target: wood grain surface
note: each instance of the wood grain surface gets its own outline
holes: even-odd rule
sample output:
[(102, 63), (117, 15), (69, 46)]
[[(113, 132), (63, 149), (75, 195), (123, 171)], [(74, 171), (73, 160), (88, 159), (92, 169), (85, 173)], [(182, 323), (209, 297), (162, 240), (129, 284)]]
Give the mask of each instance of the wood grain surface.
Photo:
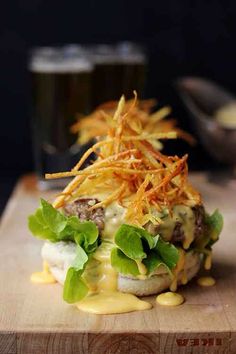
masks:
[(40, 195), (50, 200), (53, 198), (52, 194), (39, 192), (36, 187), (35, 178), (31, 176), (24, 177), (18, 184), (7, 206), (1, 222), (0, 241), (0, 354), (42, 354), (46, 353), (55, 354), (72, 354), (76, 353), (103, 354), (119, 353), (123, 354), (182, 353), (236, 353), (236, 182), (220, 185), (207, 182), (206, 176), (202, 174), (196, 174), (191, 176), (193, 182), (201, 192), (208, 210), (213, 211), (217, 206), (224, 215), (225, 223), (224, 230), (214, 252), (214, 264), (212, 272), (217, 281), (216, 286), (208, 288), (199, 287), (194, 280), (186, 286), (179, 289), (187, 300), (183, 305), (175, 308), (163, 307), (156, 304), (154, 296), (147, 299), (154, 305), (152, 310), (118, 315), (90, 315), (79, 311), (74, 307), (62, 301), (62, 287), (58, 284), (46, 285), (32, 284), (29, 279), (32, 272), (41, 269), (40, 249), (42, 242), (32, 237), (27, 229), (27, 215), (33, 212), (37, 206)]

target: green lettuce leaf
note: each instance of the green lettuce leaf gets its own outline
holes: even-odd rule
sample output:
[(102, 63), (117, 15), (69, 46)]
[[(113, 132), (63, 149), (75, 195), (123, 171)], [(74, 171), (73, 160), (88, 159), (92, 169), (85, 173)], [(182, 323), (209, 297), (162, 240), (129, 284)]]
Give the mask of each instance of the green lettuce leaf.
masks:
[(213, 213), (212, 215), (206, 214), (205, 215), (205, 223), (206, 227), (204, 235), (199, 239), (196, 241), (195, 246), (196, 250), (197, 250), (204, 253), (205, 250), (210, 250), (213, 244), (218, 241), (219, 237), (220, 234), (223, 228), (223, 218), (222, 213), (221, 215), (217, 208)]
[(83, 270), (76, 270), (76, 269), (72, 267), (68, 269), (65, 282), (64, 284), (63, 293), (63, 298), (66, 302), (70, 303), (74, 303), (79, 301), (84, 298), (87, 294), (88, 292), (88, 288), (87, 286), (81, 277)]
[(151, 251), (146, 259), (143, 260), (143, 263), (146, 267), (148, 271), (148, 275), (149, 274), (153, 272), (159, 267), (162, 265), (169, 271), (169, 269), (168, 267), (158, 255), (155, 251)]
[(54, 208), (51, 204), (47, 202), (43, 199), (41, 199), (41, 204), (42, 216), (44, 220), (46, 225), (50, 228), (50, 230), (56, 234), (58, 234), (65, 229), (65, 228), (67, 224), (67, 218), (60, 212)]
[(219, 236), (223, 228), (223, 217), (219, 212), (217, 208), (211, 216), (207, 215), (206, 213), (205, 221), (207, 226), (207, 231), (210, 236), (210, 239), (215, 242), (219, 239)]
[(155, 249), (164, 263), (166, 264), (168, 268), (173, 269), (176, 265), (178, 261), (179, 257), (179, 253), (177, 248), (172, 244), (168, 242), (163, 241), (163, 239), (159, 236), (156, 244)]
[(76, 252), (76, 258), (74, 260), (73, 264), (73, 268), (77, 271), (78, 271), (83, 269), (85, 265), (88, 260), (88, 256), (87, 254), (81, 246), (77, 245)]
[(39, 208), (35, 213), (34, 215), (30, 215), (28, 219), (28, 226), (30, 230), (33, 235), (45, 240), (48, 240), (52, 242), (55, 242), (56, 236), (56, 234), (52, 231), (50, 229), (46, 224), (43, 217), (41, 208), (40, 210)]
[(142, 261), (147, 268), (148, 274), (154, 271), (161, 265), (164, 265), (170, 272), (176, 265), (179, 258), (179, 254), (178, 250), (174, 245), (164, 241), (159, 235), (153, 236), (145, 230), (141, 228), (125, 224), (122, 224), (115, 234), (115, 242), (117, 249), (112, 250), (111, 264), (119, 273), (125, 274), (138, 275), (139, 273), (137, 265), (134, 261)]
[(67, 241), (69, 240), (75, 242), (85, 249), (87, 253), (88, 253), (95, 248), (90, 246), (97, 245), (98, 231), (96, 224), (91, 221), (80, 221), (77, 216), (66, 216), (56, 209), (49, 203), (45, 200), (41, 199), (40, 207), (36, 210), (35, 214), (29, 216), (28, 221), (28, 226), (33, 235), (39, 238), (53, 242), (63, 241)]
[(131, 259), (124, 254), (120, 249), (116, 248), (114, 248), (111, 252), (111, 264), (114, 269), (118, 272), (119, 272), (125, 275), (131, 275), (135, 276), (139, 275), (139, 271), (136, 262), (132, 259)]
[(63, 296), (66, 301), (70, 303), (78, 301), (82, 299), (87, 294), (88, 290), (87, 286), (82, 278), (83, 271), (84, 271), (91, 255), (98, 248), (98, 230), (96, 224), (91, 221), (80, 221), (77, 216), (66, 216), (56, 209), (49, 203), (41, 198), (40, 206), (33, 215), (30, 215), (28, 219), (28, 226), (33, 235), (41, 239), (47, 240), (51, 242), (70, 241), (77, 243), (76, 255), (72, 267), (68, 270), (64, 286), (64, 294)]
[(141, 260), (146, 257), (146, 253), (144, 252), (142, 243), (141, 239), (141, 235), (137, 230), (138, 228), (128, 225), (124, 224), (120, 226), (120, 227), (116, 233), (115, 238), (115, 242), (116, 244), (123, 253), (128, 257), (134, 260)]

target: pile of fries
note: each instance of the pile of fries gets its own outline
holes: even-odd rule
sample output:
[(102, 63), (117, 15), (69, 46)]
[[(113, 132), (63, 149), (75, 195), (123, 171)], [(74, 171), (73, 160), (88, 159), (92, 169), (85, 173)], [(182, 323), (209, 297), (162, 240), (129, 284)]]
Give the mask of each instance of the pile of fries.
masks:
[[(81, 196), (93, 196), (102, 193), (105, 197), (91, 208), (105, 207), (113, 202), (117, 202), (126, 208), (125, 220), (140, 227), (150, 221), (156, 225), (161, 222), (158, 213), (153, 213), (154, 208), (159, 213), (166, 207), (171, 212), (173, 205), (182, 204), (193, 206), (202, 202), (199, 193), (193, 189), (187, 180), (188, 173), (187, 154), (181, 158), (177, 156), (166, 156), (156, 149), (156, 143), (161, 139), (172, 139), (177, 137), (176, 131), (153, 132), (149, 133), (142, 128), (141, 118), (135, 114), (138, 104), (136, 95), (132, 103), (126, 104), (122, 95), (113, 117), (107, 116), (109, 128), (106, 136), (88, 149), (71, 171), (46, 175), (47, 179), (67, 177), (75, 177), (56, 199), (53, 205), (58, 208)], [(99, 157), (92, 164), (81, 170), (83, 163), (94, 153)]]
[[(179, 137), (185, 140), (192, 145), (195, 143), (195, 139), (191, 135), (177, 127), (176, 126), (176, 120), (168, 118), (171, 112), (171, 107), (166, 106), (152, 113), (151, 113), (158, 102), (155, 99), (143, 100), (138, 101), (134, 107), (134, 99), (125, 102), (124, 107), (124, 111), (129, 111), (129, 119), (133, 121), (138, 121), (143, 132), (150, 134), (153, 133), (165, 133), (171, 131), (175, 131)], [(87, 116), (83, 117), (78, 117), (78, 122), (71, 127), (71, 132), (78, 134), (78, 144), (85, 144), (94, 139), (100, 139), (107, 135), (110, 129), (114, 123), (112, 118), (115, 113), (118, 102), (116, 101), (110, 101), (99, 106), (94, 112)], [(161, 150), (163, 146), (160, 141), (155, 141), (155, 149)], [(129, 110), (131, 106), (133, 110)]]

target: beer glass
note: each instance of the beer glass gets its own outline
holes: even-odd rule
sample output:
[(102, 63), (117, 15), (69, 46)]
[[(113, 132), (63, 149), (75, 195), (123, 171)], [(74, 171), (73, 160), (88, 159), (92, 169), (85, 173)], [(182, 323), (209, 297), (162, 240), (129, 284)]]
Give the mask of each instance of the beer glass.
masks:
[(127, 42), (122, 42), (115, 45), (95, 45), (90, 47), (89, 50), (91, 58), (94, 64), (92, 96), (92, 102), (93, 108), (106, 101), (113, 100), (118, 100), (123, 93), (127, 99), (133, 97), (133, 90), (137, 91), (139, 97), (141, 97), (143, 93), (145, 81), (146, 71), (147, 57), (143, 49), (139, 46), (133, 43)]
[(76, 116), (87, 114), (90, 110), (91, 106), (91, 77), (93, 66), (85, 54), (82, 48), (78, 46), (67, 46), (63, 48), (38, 48), (32, 51), (29, 67), (31, 77), (32, 105), (33, 147), (34, 152), (36, 173), (38, 177), (39, 185), (40, 189), (46, 189), (56, 187), (60, 187), (64, 184), (62, 180), (55, 180), (45, 181), (43, 174), (70, 170), (83, 152), (84, 147), (79, 146), (77, 142), (77, 137), (70, 132), (70, 127), (76, 120)]

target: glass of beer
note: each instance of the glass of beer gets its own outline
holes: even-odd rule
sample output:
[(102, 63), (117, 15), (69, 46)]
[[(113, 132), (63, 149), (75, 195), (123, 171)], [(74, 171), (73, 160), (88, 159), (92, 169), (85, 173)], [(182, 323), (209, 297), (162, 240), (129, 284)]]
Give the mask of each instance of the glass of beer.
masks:
[(136, 90), (139, 97), (142, 97), (145, 83), (147, 59), (145, 52), (142, 47), (130, 42), (122, 42), (115, 45), (94, 45), (89, 48), (90, 57), (94, 64), (92, 95), (92, 102), (93, 108), (104, 102), (111, 100), (118, 100), (123, 93), (127, 99), (133, 97), (133, 91)]
[(31, 77), (32, 107), (33, 147), (34, 152), (36, 173), (38, 177), (39, 184), (39, 188), (45, 189), (63, 186), (63, 180), (54, 180), (46, 181), (44, 178), (45, 173), (59, 172), (70, 170), (77, 161), (83, 152), (84, 148), (77, 143), (77, 137), (70, 132), (70, 128), (76, 120), (77, 116), (87, 114), (91, 108), (91, 78), (93, 66), (81, 47), (77, 46), (68, 46), (61, 48), (37, 48), (32, 51), (29, 67)]

